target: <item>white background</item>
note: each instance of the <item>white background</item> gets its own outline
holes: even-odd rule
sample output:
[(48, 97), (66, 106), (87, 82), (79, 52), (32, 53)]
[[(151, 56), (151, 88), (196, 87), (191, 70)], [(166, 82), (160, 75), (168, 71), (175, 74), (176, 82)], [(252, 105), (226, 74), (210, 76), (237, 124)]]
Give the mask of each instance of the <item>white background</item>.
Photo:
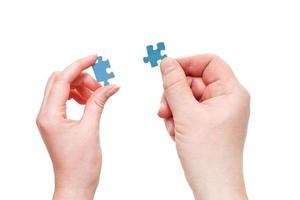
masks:
[[(51, 163), (35, 124), (35, 119), (43, 94), (44, 86), (52, 71), (61, 69), (82, 56), (97, 53), (109, 59), (116, 77), (112, 82), (121, 85), (121, 91), (107, 104), (101, 123), (101, 140), (104, 157), (100, 183), (95, 199), (113, 200), (118, 199), (138, 200), (143, 199), (194, 199), (186, 182), (172, 141), (166, 133), (163, 122), (156, 116), (162, 90), (161, 79), (159, 69), (144, 64), (142, 59), (146, 54), (146, 45), (163, 41), (166, 45), (166, 52), (171, 58), (202, 53), (217, 53), (230, 64), (238, 77), (252, 95), (252, 110), (245, 152), (245, 178), (250, 199), (300, 199), (299, 187), (300, 181), (300, 129), (299, 125), (300, 101), (300, 62), (299, 57), (300, 47), (299, 30), (300, 8), (296, 0), (269, 1), (259, 0), (244, 1), (240, 0), (178, 1), (164, 1), (160, 0), (144, 1), (139, 0), (115, 1), (84, 1), (0, 0), (0, 93), (0, 199), (51, 199), (53, 188), (53, 175)], [(70, 106), (70, 115), (79, 118), (83, 108), (71, 101)]]

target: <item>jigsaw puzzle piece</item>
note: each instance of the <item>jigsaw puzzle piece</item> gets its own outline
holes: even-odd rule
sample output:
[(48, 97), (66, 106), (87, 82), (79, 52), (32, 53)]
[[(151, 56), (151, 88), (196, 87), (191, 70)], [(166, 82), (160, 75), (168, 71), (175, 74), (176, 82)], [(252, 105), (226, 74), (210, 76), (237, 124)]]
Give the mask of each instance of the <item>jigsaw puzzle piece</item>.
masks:
[(159, 42), (157, 45), (157, 51), (158, 49), (161, 53), (162, 50), (165, 50), (165, 44), (163, 42)]
[[(150, 61), (154, 59), (151, 59), (150, 60), (149, 55), (153, 55), (154, 50), (152, 49), (154, 48), (153, 45), (150, 45), (146, 47), (147, 51), (147, 53), (148, 57), (144, 57), (143, 59), (144, 63), (152, 62)], [(151, 57), (153, 58), (153, 56)]]
[(109, 85), (109, 84), (108, 80), (114, 78), (115, 76), (113, 72), (107, 73), (107, 69), (111, 67), (110, 66), (109, 60), (105, 60), (105, 62), (101, 56), (100, 55), (97, 59), (96, 63), (92, 66), (93, 70), (94, 71), (97, 82), (104, 82), (104, 86)]
[(162, 51), (165, 50), (165, 44), (163, 42), (159, 42), (158, 44), (157, 42), (157, 49), (154, 50), (154, 49), (153, 45), (146, 46), (147, 50), (148, 57), (144, 57), (143, 59), (144, 63), (146, 63), (150, 62), (152, 68), (158, 66), (158, 61), (161, 60), (162, 60), (168, 56), (166, 55), (162, 55)]

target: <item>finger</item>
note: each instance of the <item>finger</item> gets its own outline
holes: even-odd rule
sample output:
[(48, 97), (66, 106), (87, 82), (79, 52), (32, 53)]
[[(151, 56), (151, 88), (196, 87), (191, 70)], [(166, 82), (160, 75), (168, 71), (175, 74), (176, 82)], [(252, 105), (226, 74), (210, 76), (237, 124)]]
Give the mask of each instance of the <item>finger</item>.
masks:
[(87, 103), (82, 119), (82, 123), (87, 123), (95, 125), (99, 125), (99, 121), (105, 104), (109, 98), (115, 94), (119, 89), (119, 87), (114, 85), (110, 85), (108, 86), (102, 87), (96, 90), (90, 98)]
[(216, 97), (222, 96), (228, 94), (232, 91), (232, 89), (236, 83), (236, 81), (228, 81), (226, 82), (222, 80), (218, 80), (208, 85), (205, 89), (201, 98), (201, 102), (203, 102), (206, 100)]
[(89, 67), (96, 62), (97, 57), (94, 55), (79, 60), (76, 62), (72, 64), (60, 73), (59, 75), (55, 76), (55, 79), (50, 91), (47, 105), (51, 111), (52, 112), (56, 112), (57, 110), (61, 111), (63, 107), (64, 108), (65, 108), (65, 104), (68, 99), (70, 91), (70, 84), (81, 74), (82, 70), (83, 70)]
[[(199, 102), (201, 98), (205, 88), (205, 84), (203, 82), (202, 78), (198, 77), (192, 77), (188, 76), (187, 79), (188, 84), (190, 87), (195, 98), (196, 98)], [(161, 104), (158, 112), (158, 116), (162, 118), (171, 118), (172, 116), (172, 114), (168, 104), (163, 94), (161, 101)]]
[(168, 118), (172, 117), (172, 114), (168, 104), (164, 95), (163, 94), (161, 101), (160, 107), (158, 112), (158, 116), (161, 118)]
[(44, 96), (41, 108), (43, 108), (44, 104), (45, 105), (49, 95), (50, 89), (51, 88), (54, 81), (55, 77), (59, 72), (53, 72), (51, 76), (49, 78), (46, 85), (44, 93)]
[(202, 77), (204, 83), (207, 85), (211, 83), (221, 79), (224, 80), (232, 78), (235, 78), (233, 73), (228, 64), (219, 57), (215, 55), (207, 54), (203, 55), (199, 55), (183, 58), (181, 58), (177, 59), (187, 75), (197, 77)]
[(164, 93), (167, 101), (173, 114), (176, 115), (177, 113), (181, 113), (181, 115), (183, 111), (184, 113), (189, 112), (186, 108), (186, 105), (191, 105), (189, 104), (195, 103), (195, 98), (194, 98), (191, 90), (187, 82), (187, 79), (185, 74), (183, 70), (179, 64), (175, 59), (167, 58), (162, 61), (160, 66), (161, 68), (163, 82), (164, 88)]
[(86, 103), (86, 99), (81, 96), (79, 92), (75, 89), (73, 90), (71, 90), (70, 95), (70, 99), (74, 99), (78, 104), (85, 105)]
[(169, 118), (164, 120), (166, 128), (169, 134), (174, 141), (175, 139), (175, 127), (174, 123), (173, 118)]
[(74, 87), (82, 85), (87, 88), (91, 90), (92, 91), (94, 91), (100, 87), (101, 87), (101, 84), (96, 81), (93, 77), (86, 73), (82, 73), (72, 82), (71, 87)]
[[(206, 86), (205, 85), (203, 82), (202, 78), (198, 77), (192, 77), (188, 76), (187, 79), (187, 81), (190, 87), (195, 98), (199, 101), (201, 100), (201, 98)], [(163, 94), (161, 101), (160, 107), (158, 112), (158, 116), (161, 118), (170, 118), (172, 117), (172, 113), (164, 95)]]
[(192, 91), (195, 98), (199, 101), (201, 98), (206, 86), (205, 85), (202, 79), (203, 78), (197, 77), (187, 77), (188, 79), (189, 85)]
[(76, 89), (81, 96), (83, 98), (87, 101), (90, 97), (92, 95), (92, 91), (87, 88), (83, 86), (77, 86)]
[(61, 77), (62, 79), (71, 83), (81, 74), (81, 72), (94, 64), (96, 64), (95, 63), (97, 59), (97, 55), (92, 55), (78, 60), (72, 64), (70, 65), (62, 71), (62, 75)]

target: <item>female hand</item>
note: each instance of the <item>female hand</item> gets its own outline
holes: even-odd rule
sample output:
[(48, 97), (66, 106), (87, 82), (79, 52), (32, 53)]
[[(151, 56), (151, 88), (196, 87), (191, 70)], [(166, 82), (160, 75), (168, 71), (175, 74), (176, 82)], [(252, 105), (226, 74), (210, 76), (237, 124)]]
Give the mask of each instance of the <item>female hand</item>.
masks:
[[(44, 99), (39, 113), (37, 119), (37, 124), (52, 160), (55, 176), (55, 190), (53, 199), (63, 199), (82, 200), (93, 199), (94, 194), (98, 184), (100, 174), (102, 159), (99, 138), (99, 122), (105, 103), (111, 96), (117, 92), (119, 88), (114, 86), (101, 87), (90, 75), (81, 72), (92, 65), (96, 62), (97, 56), (93, 55), (79, 60), (60, 72), (55, 72), (49, 79), (45, 91)], [(68, 119), (66, 115), (66, 102), (72, 98), (80, 104), (85, 104), (85, 108), (84, 113), (81, 119), (77, 121)]]

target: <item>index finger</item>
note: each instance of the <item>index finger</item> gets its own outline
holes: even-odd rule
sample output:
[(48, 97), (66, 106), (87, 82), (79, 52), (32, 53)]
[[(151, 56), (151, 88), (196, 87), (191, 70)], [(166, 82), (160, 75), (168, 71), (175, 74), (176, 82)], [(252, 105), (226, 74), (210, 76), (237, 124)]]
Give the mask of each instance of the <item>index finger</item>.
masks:
[(219, 57), (215, 55), (209, 54), (204, 54), (202, 55), (197, 55), (189, 57), (181, 58), (177, 59), (177, 60), (185, 71), (186, 75), (191, 76), (198, 77), (202, 77), (204, 83), (208, 85), (209, 84), (214, 82), (218, 80), (222, 80), (226, 79), (233, 78), (235, 77), (233, 72), (227, 63)]
[(60, 73), (56, 76), (53, 84), (51, 88), (49, 93), (46, 107), (53, 112), (59, 111), (63, 108), (65, 108), (66, 101), (68, 100), (70, 91), (70, 84), (80, 75), (82, 71), (86, 69), (92, 65), (96, 62), (97, 57), (96, 55), (92, 55), (85, 58), (83, 58), (70, 65)]
[(68, 83), (72, 83), (81, 73), (84, 70), (91, 66), (91, 65), (95, 64), (97, 57), (97, 55), (92, 55), (78, 60), (70, 65), (62, 71), (60, 78), (63, 80), (67, 81)]

